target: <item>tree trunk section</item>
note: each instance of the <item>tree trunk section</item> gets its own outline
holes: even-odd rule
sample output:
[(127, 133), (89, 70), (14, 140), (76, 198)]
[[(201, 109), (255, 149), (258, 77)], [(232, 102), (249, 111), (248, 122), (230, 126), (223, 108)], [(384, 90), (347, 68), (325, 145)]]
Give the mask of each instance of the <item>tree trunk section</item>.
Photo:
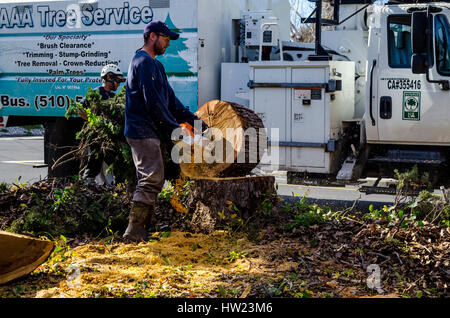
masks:
[[(213, 132), (213, 136), (208, 139), (212, 141), (209, 144), (211, 151), (204, 145), (193, 145), (191, 152), (191, 160), (187, 163), (180, 163), (180, 167), (183, 174), (192, 179), (200, 178), (231, 177), (243, 177), (248, 175), (259, 163), (267, 146), (267, 135), (262, 121), (255, 112), (243, 106), (230, 102), (215, 100), (204, 104), (198, 111), (196, 115), (210, 127)], [(201, 155), (200, 160), (197, 160), (199, 152)]]
[[(191, 222), (191, 227), (195, 232), (206, 233), (208, 234), (225, 225), (229, 225), (234, 220), (240, 219), (245, 220), (254, 215), (267, 195), (276, 193), (275, 186), (275, 177), (271, 176), (260, 176), (256, 177), (220, 178), (209, 178), (192, 180), (189, 186), (190, 191), (187, 203), (194, 212)], [(231, 216), (235, 214), (234, 218)]]
[(7, 283), (17, 278), (21, 277), (30, 273), (40, 265), (46, 261), (53, 249), (54, 245), (52, 242), (33, 238), (26, 236), (0, 231), (0, 285)]

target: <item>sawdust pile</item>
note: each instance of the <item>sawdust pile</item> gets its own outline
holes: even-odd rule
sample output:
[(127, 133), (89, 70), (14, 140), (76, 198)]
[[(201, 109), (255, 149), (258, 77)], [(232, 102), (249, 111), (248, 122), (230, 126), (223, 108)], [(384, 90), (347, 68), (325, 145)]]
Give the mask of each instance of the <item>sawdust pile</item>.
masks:
[[(83, 245), (72, 249), (70, 260), (64, 264), (67, 273), (58, 279), (48, 271), (48, 266), (44, 264), (28, 277), (10, 286), (0, 287), (0, 297), (18, 296), (17, 286), (20, 286), (20, 297), (35, 297), (39, 298), (60, 297), (181, 297), (254, 296), (258, 293), (255, 289), (252, 295), (252, 281), (257, 282), (261, 275), (274, 275), (296, 268), (297, 264), (290, 259), (272, 264), (268, 263), (260, 256), (272, 248), (270, 245), (260, 246), (253, 244), (244, 238), (232, 239), (222, 230), (209, 235), (176, 232), (172, 233), (163, 233), (160, 240), (147, 243), (133, 244), (116, 243), (110, 244), (99, 243)], [(53, 278), (44, 282), (46, 276)]]
[[(395, 237), (380, 224), (364, 224), (349, 220), (344, 222), (319, 225), (301, 229), (293, 235), (279, 234), (270, 227), (259, 233), (258, 241), (250, 241), (244, 236), (232, 236), (226, 231), (218, 231), (208, 235), (179, 232), (156, 233), (160, 241), (137, 244), (112, 243), (101, 241), (84, 244), (78, 241), (66, 255), (71, 254), (66, 260), (55, 264), (51, 260), (37, 269), (30, 275), (0, 288), (0, 297), (89, 297), (163, 298), (176, 297), (190, 298), (239, 297), (259, 298), (272, 297), (344, 297), (349, 298), (372, 297), (448, 297), (450, 272), (449, 255), (450, 229), (426, 224), (420, 228), (399, 229)], [(378, 266), (380, 275), (377, 280), (369, 271), (374, 265)], [(53, 271), (56, 264), (61, 271)]]
[[(188, 297), (208, 298), (221, 297), (237, 298), (296, 297), (450, 297), (450, 227), (441, 222), (435, 224), (403, 216), (396, 218), (383, 216), (384, 211), (371, 211), (370, 215), (360, 214), (348, 215), (348, 211), (332, 213), (327, 209), (307, 204), (304, 197), (293, 205), (283, 204), (271, 206), (270, 212), (245, 221), (245, 226), (232, 227), (236, 220), (232, 218), (227, 226), (208, 235), (189, 232), (187, 213), (181, 213), (168, 201), (174, 201), (174, 197), (163, 191), (162, 200), (156, 211), (158, 233), (154, 233), (154, 241), (140, 244), (125, 244), (119, 241), (125, 225), (114, 227), (114, 223), (106, 221), (118, 211), (123, 211), (124, 223), (128, 211), (126, 198), (122, 197), (123, 189), (118, 188), (109, 193), (101, 189), (88, 189), (77, 183), (50, 188), (45, 183), (32, 185), (31, 189), (20, 188), (6, 191), (0, 198), (0, 218), (5, 226), (18, 219), (23, 230), (25, 225), (34, 230), (41, 225), (66, 228), (67, 220), (60, 215), (83, 216), (73, 229), (87, 230), (85, 224), (101, 210), (103, 217), (88, 234), (55, 238), (57, 247), (49, 259), (31, 274), (0, 287), (0, 297), (34, 297), (38, 298), (63, 297), (151, 298)], [(34, 218), (41, 207), (49, 211), (47, 219)], [(90, 214), (75, 213), (74, 207)], [(64, 193), (77, 195), (64, 197)]]

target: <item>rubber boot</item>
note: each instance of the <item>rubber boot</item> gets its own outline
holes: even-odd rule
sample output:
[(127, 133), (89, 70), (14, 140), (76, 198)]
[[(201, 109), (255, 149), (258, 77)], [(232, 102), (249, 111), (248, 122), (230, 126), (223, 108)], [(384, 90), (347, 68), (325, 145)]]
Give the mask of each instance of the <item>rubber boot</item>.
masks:
[(153, 206), (148, 205), (140, 202), (132, 202), (132, 205), (129, 218), (129, 223), (127, 228), (122, 238), (127, 241), (136, 242), (148, 241), (147, 228), (151, 219), (151, 215), (153, 211)]

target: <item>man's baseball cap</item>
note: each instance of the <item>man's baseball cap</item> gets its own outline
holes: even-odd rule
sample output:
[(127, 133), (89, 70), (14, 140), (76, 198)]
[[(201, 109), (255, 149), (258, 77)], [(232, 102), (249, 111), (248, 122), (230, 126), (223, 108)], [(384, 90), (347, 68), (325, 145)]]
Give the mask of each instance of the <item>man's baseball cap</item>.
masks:
[(170, 30), (166, 24), (160, 21), (153, 21), (149, 23), (148, 23), (145, 28), (144, 30), (144, 34), (151, 33), (151, 32), (164, 34), (170, 37), (171, 40), (176, 40), (179, 38), (180, 34), (170, 31)]

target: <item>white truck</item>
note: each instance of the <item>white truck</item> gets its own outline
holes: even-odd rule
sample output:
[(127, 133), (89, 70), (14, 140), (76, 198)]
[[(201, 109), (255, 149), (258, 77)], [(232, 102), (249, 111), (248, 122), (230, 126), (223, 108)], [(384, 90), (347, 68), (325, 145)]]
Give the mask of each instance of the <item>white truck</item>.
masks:
[[(340, 0), (330, 1), (334, 10), (332, 19), (323, 19), (318, 8), (322, 7), (322, 1), (318, 0), (315, 12), (303, 22), (316, 24), (316, 43), (312, 46), (283, 42), (282, 46), (275, 47), (265, 59), (260, 55), (243, 70), (234, 65), (225, 65), (224, 69), (236, 72), (249, 72), (249, 89), (245, 91), (243, 84), (235, 80), (236, 102), (247, 93), (249, 97), (249, 106), (263, 118), (266, 128), (279, 128), (278, 140), (272, 140), (271, 150), (279, 152), (279, 169), (288, 171), (288, 182), (293, 182), (301, 176), (320, 179), (332, 178), (344, 182), (366, 175), (379, 177), (392, 176), (394, 168), (408, 169), (417, 164), (421, 172), (428, 171), (434, 182), (449, 182), (450, 118), (449, 88), (450, 72), (450, 6), (449, 2), (409, 1), (398, 1), (394, 4), (375, 5), (369, 0)], [(262, 21), (261, 32), (270, 27)], [(365, 191), (377, 191), (375, 187), (366, 187)], [(320, 32), (322, 25), (333, 27)]]

